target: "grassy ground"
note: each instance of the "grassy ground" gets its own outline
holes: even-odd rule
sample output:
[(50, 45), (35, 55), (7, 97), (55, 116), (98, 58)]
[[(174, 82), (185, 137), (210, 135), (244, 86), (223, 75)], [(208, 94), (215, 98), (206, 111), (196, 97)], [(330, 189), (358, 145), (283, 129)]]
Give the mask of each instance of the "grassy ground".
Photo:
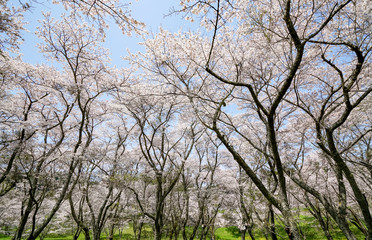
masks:
[[(301, 216), (300, 223), (300, 227), (302, 232), (306, 233), (306, 240), (322, 240), (326, 239), (322, 231), (319, 226), (317, 226), (315, 219), (311, 216)], [(227, 227), (216, 229), (215, 234), (216, 240), (241, 240), (239, 229), (233, 226), (231, 227)], [(121, 240), (134, 240), (134, 236), (133, 231), (131, 227), (128, 227), (122, 230), (121, 236)], [(72, 240), (72, 235), (60, 236), (54, 236), (50, 235), (42, 240)], [(152, 239), (152, 233), (150, 227), (145, 227), (142, 232), (142, 240), (148, 240)], [(342, 240), (346, 239), (338, 228), (331, 230), (331, 233), (335, 240)], [(287, 239), (287, 236), (283, 228), (279, 223), (276, 228), (277, 234), (279, 239)], [(254, 235), (257, 240), (265, 240), (263, 233), (258, 229), (254, 229)], [(365, 239), (359, 230), (355, 227), (351, 226), (352, 231), (353, 231), (358, 239)], [(11, 240), (11, 236), (0, 235), (0, 240)], [(107, 239), (104, 233), (102, 234), (101, 240), (105, 240)], [(116, 240), (120, 239), (118, 232), (114, 237)], [(84, 235), (80, 234), (79, 240), (84, 240)], [(247, 233), (246, 239), (249, 240), (250, 238)], [(284, 238), (280, 238), (281, 235)]]

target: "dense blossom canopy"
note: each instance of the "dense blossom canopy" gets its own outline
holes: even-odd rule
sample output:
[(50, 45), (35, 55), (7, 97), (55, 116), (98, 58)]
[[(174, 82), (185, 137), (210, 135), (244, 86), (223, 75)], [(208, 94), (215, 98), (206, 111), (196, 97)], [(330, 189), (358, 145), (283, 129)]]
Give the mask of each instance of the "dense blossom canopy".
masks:
[[(172, 11), (187, 20), (200, 23), (200, 27), (192, 31), (159, 29), (157, 33), (149, 34), (144, 25), (130, 16), (129, 2), (116, 0), (59, 0), (52, 3), (63, 5), (65, 10), (60, 17), (45, 12), (36, 33), (40, 41), (37, 46), (48, 62), (38, 65), (24, 62), (19, 51), (24, 26), (23, 14), (36, 4), (33, 0), (16, 6), (5, 0), (0, 0), (0, 130), (0, 232), (17, 240), (42, 238), (49, 234), (65, 235), (72, 233), (75, 240), (82, 234), (88, 239), (98, 240), (104, 234), (112, 240), (118, 231), (121, 239), (124, 229), (131, 227), (136, 239), (147, 239), (148, 226), (152, 227), (151, 236), (155, 239), (214, 239), (218, 228), (235, 227), (241, 236), (295, 239), (311, 239), (313, 233), (303, 226), (310, 223), (320, 238), (333, 240), (337, 231), (349, 240), (372, 239), (372, 119), (371, 96), (372, 6), (368, 0), (180, 0)], [(111, 65), (109, 49), (103, 48), (109, 23), (113, 19), (125, 35), (139, 34), (145, 51), (137, 52), (129, 50), (124, 58), (130, 65), (125, 67)]]

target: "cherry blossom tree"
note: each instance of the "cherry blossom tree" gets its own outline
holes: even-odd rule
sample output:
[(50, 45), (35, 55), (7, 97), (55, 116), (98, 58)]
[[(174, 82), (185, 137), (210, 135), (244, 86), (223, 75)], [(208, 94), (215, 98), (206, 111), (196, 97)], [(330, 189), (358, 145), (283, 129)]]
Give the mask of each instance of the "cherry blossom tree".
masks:
[[(333, 214), (336, 218), (340, 216), (346, 217), (347, 213), (348, 197), (355, 199), (356, 205), (359, 209), (366, 228), (361, 228), (367, 239), (371, 239), (371, 214), (368, 201), (362, 189), (363, 184), (354, 171), (357, 169), (361, 172), (368, 172), (368, 164), (363, 164), (363, 159), (354, 161), (358, 151), (354, 146), (361, 144), (369, 137), (371, 129), (368, 125), (370, 121), (365, 108), (361, 107), (364, 101), (368, 101), (368, 96), (372, 90), (368, 83), (369, 79), (368, 74), (370, 67), (371, 40), (368, 36), (370, 31), (369, 23), (372, 18), (361, 13), (368, 9), (364, 2), (352, 2), (338, 14), (337, 18), (326, 29), (327, 33), (320, 38), (312, 40), (310, 49), (314, 52), (313, 58), (307, 69), (301, 73), (300, 77), (306, 76), (306, 85), (299, 77), (296, 81), (295, 97), (291, 99), (291, 103), (300, 108), (308, 116), (302, 116), (302, 120), (307, 118), (313, 127), (309, 130), (314, 134), (312, 140), (322, 152), (329, 161), (336, 178), (340, 205), (338, 214)], [(356, 239), (352, 234), (343, 232), (350, 239)], [(310, 72), (321, 66), (322, 71), (317, 71), (312, 74)], [(362, 151), (362, 155), (366, 156), (367, 146)], [(342, 229), (348, 228), (345, 219), (344, 223)], [(348, 196), (348, 186), (353, 195)], [(350, 30), (358, 25), (358, 31)], [(339, 36), (331, 36), (335, 32), (339, 32)], [(319, 194), (310, 194), (319, 199)], [(311, 104), (309, 100), (309, 94), (311, 94)], [(349, 185), (345, 185), (345, 179)]]
[[(116, 83), (112, 81), (115, 77), (107, 66), (107, 53), (97, 45), (104, 37), (95, 30), (84, 25), (76, 18), (65, 18), (59, 22), (55, 22), (47, 17), (40, 29), (39, 36), (46, 42), (39, 47), (45, 54), (49, 54), (50, 59), (61, 65), (64, 72), (60, 73), (54, 68), (43, 66), (33, 67), (23, 63), (25, 67), (11, 72), (10, 77), (17, 79), (8, 91), (3, 100), (8, 100), (12, 94), (13, 105), (5, 104), (11, 108), (3, 112), (4, 119), (18, 119), (19, 130), (11, 135), (11, 129), (16, 129), (14, 125), (9, 125), (8, 129), (4, 128), (6, 153), (10, 153), (7, 167), (2, 174), (1, 180), (5, 181), (11, 171), (14, 160), (19, 159), (17, 168), (24, 174), (25, 197), (18, 228), (14, 238), (19, 240), (26, 229), (26, 225), (30, 220), (31, 228), (28, 239), (34, 239), (39, 236), (49, 223), (59, 208), (69, 188), (73, 178), (78, 178), (75, 171), (93, 139), (94, 130), (102, 121), (101, 117), (105, 112), (105, 106), (98, 103), (99, 97), (114, 88)], [(57, 191), (57, 196), (43, 222), (38, 222), (42, 219), (38, 215), (44, 201), (51, 191)], [(49, 179), (54, 176), (62, 184), (52, 185)], [(7, 63), (14, 64), (14, 60)], [(104, 82), (110, 78), (111, 82)]]
[[(354, 146), (355, 142), (351, 141), (347, 131), (340, 132), (342, 127), (352, 115), (352, 111), (362, 102), (366, 100), (371, 90), (367, 87), (370, 45), (368, 8), (365, 1), (327, 1), (320, 3), (308, 1), (216, 1), (181, 1), (182, 11), (192, 20), (200, 17), (201, 26), (210, 33), (203, 36), (197, 33), (172, 33), (162, 30), (151, 39), (147, 39), (144, 44), (148, 50), (145, 54), (131, 54), (131, 59), (134, 64), (161, 77), (164, 83), (168, 85), (171, 93), (187, 96), (201, 122), (212, 131), (228, 150), (271, 205), (279, 210), (283, 219), (289, 239), (300, 239), (301, 235), (296, 218), (296, 204), (291, 199), (290, 187), (291, 169), (297, 169), (300, 165), (299, 160), (305, 159), (315, 144), (334, 161), (340, 189), (339, 197), (346, 193), (343, 178), (347, 179), (364, 219), (364, 223), (371, 222), (368, 203), (340, 152), (337, 139), (349, 140), (348, 147)], [(242, 150), (250, 145), (254, 152), (260, 153), (277, 184), (273, 192), (265, 185), (265, 180), (253, 170), (249, 162), (249, 156)], [(295, 119), (305, 119), (309, 112), (316, 123), (316, 139), (309, 139), (294, 127)], [(358, 142), (370, 131), (367, 124), (358, 125), (359, 135), (352, 138)], [(313, 114), (313, 100), (318, 95), (324, 107), (318, 106), (320, 116)], [(328, 131), (323, 122), (329, 119), (332, 124)], [(302, 95), (309, 97), (303, 101)], [(307, 104), (304, 110), (301, 104)], [(246, 144), (236, 144), (242, 141)]]
[[(67, 190), (68, 182), (72, 175), (72, 171), (67, 170), (65, 184), (60, 184), (50, 179), (62, 177), (64, 172), (58, 170), (64, 164), (61, 152), (57, 151), (63, 146), (66, 134), (65, 122), (71, 111), (71, 103), (62, 100), (67, 96), (57, 89), (49, 81), (43, 81), (43, 78), (51, 79), (50, 73), (58, 78), (58, 73), (55, 69), (44, 66), (37, 68), (18, 62), (17, 66), (18, 71), (14, 71), (11, 75), (4, 74), (7, 80), (14, 80), (5, 90), (3, 100), (7, 101), (2, 113), (4, 126), (3, 130), (4, 138), (2, 152), (6, 161), (6, 168), (2, 175), (2, 186), (6, 186), (3, 195), (13, 187), (20, 188), (25, 195), (22, 202), (22, 210), (16, 238), (22, 235), (27, 221), (32, 213), (31, 236), (36, 230), (36, 234), (48, 224), (63, 199), (63, 191)], [(38, 211), (43, 208), (42, 204), (51, 192), (57, 191), (62, 190), (61, 195), (56, 198), (56, 204), (51, 209), (50, 213), (39, 229), (36, 229)], [(53, 104), (56, 99), (62, 102), (58, 105)], [(62, 158), (59, 163), (54, 162), (57, 158)], [(8, 64), (14, 64), (18, 61), (9, 61)]]
[[(181, 8), (175, 11), (191, 21), (199, 20), (200, 28), (193, 32), (171, 32), (160, 28), (157, 34), (147, 35), (142, 31), (143, 25), (131, 17), (127, 2), (112, 0), (58, 0), (53, 2), (64, 5), (66, 12), (57, 21), (47, 12), (37, 32), (40, 39), (39, 49), (46, 57), (48, 64), (25, 64), (16, 50), (22, 39), (23, 20), (22, 15), (34, 1), (16, 6), (5, 0), (0, 2), (0, 106), (0, 205), (0, 224), (15, 230), (13, 239), (41, 239), (64, 222), (73, 230), (75, 240), (83, 231), (86, 239), (99, 239), (104, 230), (112, 240), (116, 228), (122, 229), (125, 223), (131, 222), (137, 239), (141, 239), (144, 223), (152, 224), (155, 240), (164, 237), (189, 239), (213, 237), (216, 228), (234, 223), (240, 227), (242, 240), (248, 232), (253, 240), (253, 228), (261, 229), (267, 238), (279, 239), (277, 227), (283, 228), (289, 239), (305, 239), (308, 233), (301, 231), (301, 215), (308, 209), (328, 240), (333, 238), (329, 223), (333, 221), (347, 239), (356, 240), (358, 234), (350, 229), (353, 224), (366, 239), (372, 239), (372, 219), (370, 204), (372, 199), (371, 124), (371, 6), (367, 0), (328, 0), (324, 1), (298, 0), (180, 0)], [(109, 18), (113, 19), (126, 35), (134, 32), (143, 34), (145, 52), (129, 53), (127, 59), (131, 65), (127, 70), (110, 67), (109, 51), (102, 47)]]
[(170, 96), (165, 98), (161, 93), (162, 89), (160, 85), (158, 90), (154, 90), (150, 93), (149, 88), (154, 89), (150, 86), (142, 85), (133, 84), (131, 92), (117, 98), (126, 107), (128, 114), (135, 120), (137, 127), (135, 132), (138, 140), (137, 147), (140, 154), (140, 158), (146, 163), (145, 168), (151, 174), (147, 176), (153, 178), (152, 183), (154, 190), (154, 202), (150, 208), (146, 209), (143, 201), (135, 188), (128, 186), (136, 196), (137, 202), (143, 214), (154, 222), (154, 238), (160, 240), (162, 235), (164, 223), (164, 210), (167, 198), (179, 180), (186, 161), (190, 155), (198, 134), (195, 123), (187, 119), (183, 114), (183, 107), (179, 98)]
[(21, 3), (21, 6), (14, 5), (10, 5), (9, 0), (2, 0), (0, 3), (0, 37), (1, 35), (0, 44), (0, 53), (1, 57), (5, 57), (8, 55), (8, 51), (15, 52), (18, 48), (21, 43), (22, 39), (21, 34), (21, 30), (24, 30), (23, 24), (24, 25), (22, 13), (26, 11), (29, 7), (29, 3)]
[(130, 35), (134, 32), (139, 33), (143, 30), (144, 23), (138, 21), (131, 16), (131, 12), (129, 8), (131, 1), (105, 0), (54, 0), (53, 3), (58, 3), (63, 5), (67, 9), (71, 10), (75, 14), (80, 16), (84, 16), (98, 24), (98, 29), (103, 33), (109, 26), (107, 22), (107, 18), (111, 18), (119, 27), (122, 30), (123, 34)]
[[(75, 185), (69, 193), (69, 201), (72, 217), (79, 227), (78, 229), (84, 230), (85, 239), (90, 239), (90, 228), (92, 232), (93, 239), (99, 239), (101, 234), (110, 218), (114, 218), (118, 214), (120, 199), (123, 191), (120, 174), (125, 174), (124, 165), (119, 163), (126, 160), (124, 157), (126, 153), (127, 145), (127, 141), (131, 128), (126, 126), (125, 122), (119, 121), (114, 121), (115, 118), (110, 118), (109, 121), (104, 123), (105, 129), (100, 129), (100, 133), (95, 135), (96, 138), (89, 150), (85, 154), (87, 160), (79, 166), (79, 180), (74, 183)], [(111, 233), (115, 226), (111, 226)]]

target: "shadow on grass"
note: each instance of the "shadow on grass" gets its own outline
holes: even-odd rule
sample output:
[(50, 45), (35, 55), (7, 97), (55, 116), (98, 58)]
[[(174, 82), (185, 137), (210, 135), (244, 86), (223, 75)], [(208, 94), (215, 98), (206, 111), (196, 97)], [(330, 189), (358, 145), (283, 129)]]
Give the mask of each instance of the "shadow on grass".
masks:
[(226, 227), (226, 231), (230, 233), (233, 237), (239, 237), (241, 236), (239, 228), (234, 226), (229, 226), (231, 227)]

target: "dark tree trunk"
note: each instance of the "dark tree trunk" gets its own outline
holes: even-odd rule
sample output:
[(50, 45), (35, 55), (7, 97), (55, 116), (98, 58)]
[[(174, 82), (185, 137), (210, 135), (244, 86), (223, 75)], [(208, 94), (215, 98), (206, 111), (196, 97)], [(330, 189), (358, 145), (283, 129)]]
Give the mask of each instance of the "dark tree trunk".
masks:
[(141, 223), (140, 221), (138, 228), (137, 240), (141, 240), (141, 236), (143, 225), (142, 221)]
[(272, 240), (277, 240), (276, 232), (275, 221), (275, 217), (273, 209), (271, 203), (269, 206), (269, 214), (270, 230), (269, 228), (270, 232), (270, 233)]
[(249, 235), (251, 238), (251, 240), (255, 240), (255, 238), (253, 234), (253, 230), (252, 232), (253, 228), (253, 226), (249, 226), (247, 230), (248, 230)]
[(83, 228), (85, 239), (86, 240), (90, 240), (90, 233), (89, 228), (85, 227)]
[(93, 229), (93, 240), (100, 240), (101, 230), (99, 229)]
[(82, 230), (80, 226), (77, 226), (77, 228), (73, 236), (73, 240), (77, 240), (80, 235), (80, 234)]
[(242, 229), (244, 230), (240, 230), (241, 236), (241, 240), (245, 240), (246, 232), (246, 228)]
[[(333, 240), (333, 238), (330, 233), (328, 228), (328, 224), (324, 221), (322, 213), (320, 208), (319, 207), (314, 205), (306, 194), (305, 193), (306, 198), (310, 211), (310, 212), (318, 221), (327, 239), (328, 240)], [(328, 216), (326, 216), (327, 221), (328, 223)]]
[(155, 236), (154, 237), (155, 240), (161, 240), (162, 234), (162, 226), (159, 221), (155, 221), (154, 228), (154, 232)]
[[(13, 238), (13, 240), (21, 240), (22, 236), (23, 233), (29, 216), (32, 210), (32, 203), (31, 199), (28, 199), (26, 208), (24, 212), (22, 212), (21, 219), (21, 220), (17, 228), (17, 230)], [(23, 209), (23, 206), (22, 207)]]

